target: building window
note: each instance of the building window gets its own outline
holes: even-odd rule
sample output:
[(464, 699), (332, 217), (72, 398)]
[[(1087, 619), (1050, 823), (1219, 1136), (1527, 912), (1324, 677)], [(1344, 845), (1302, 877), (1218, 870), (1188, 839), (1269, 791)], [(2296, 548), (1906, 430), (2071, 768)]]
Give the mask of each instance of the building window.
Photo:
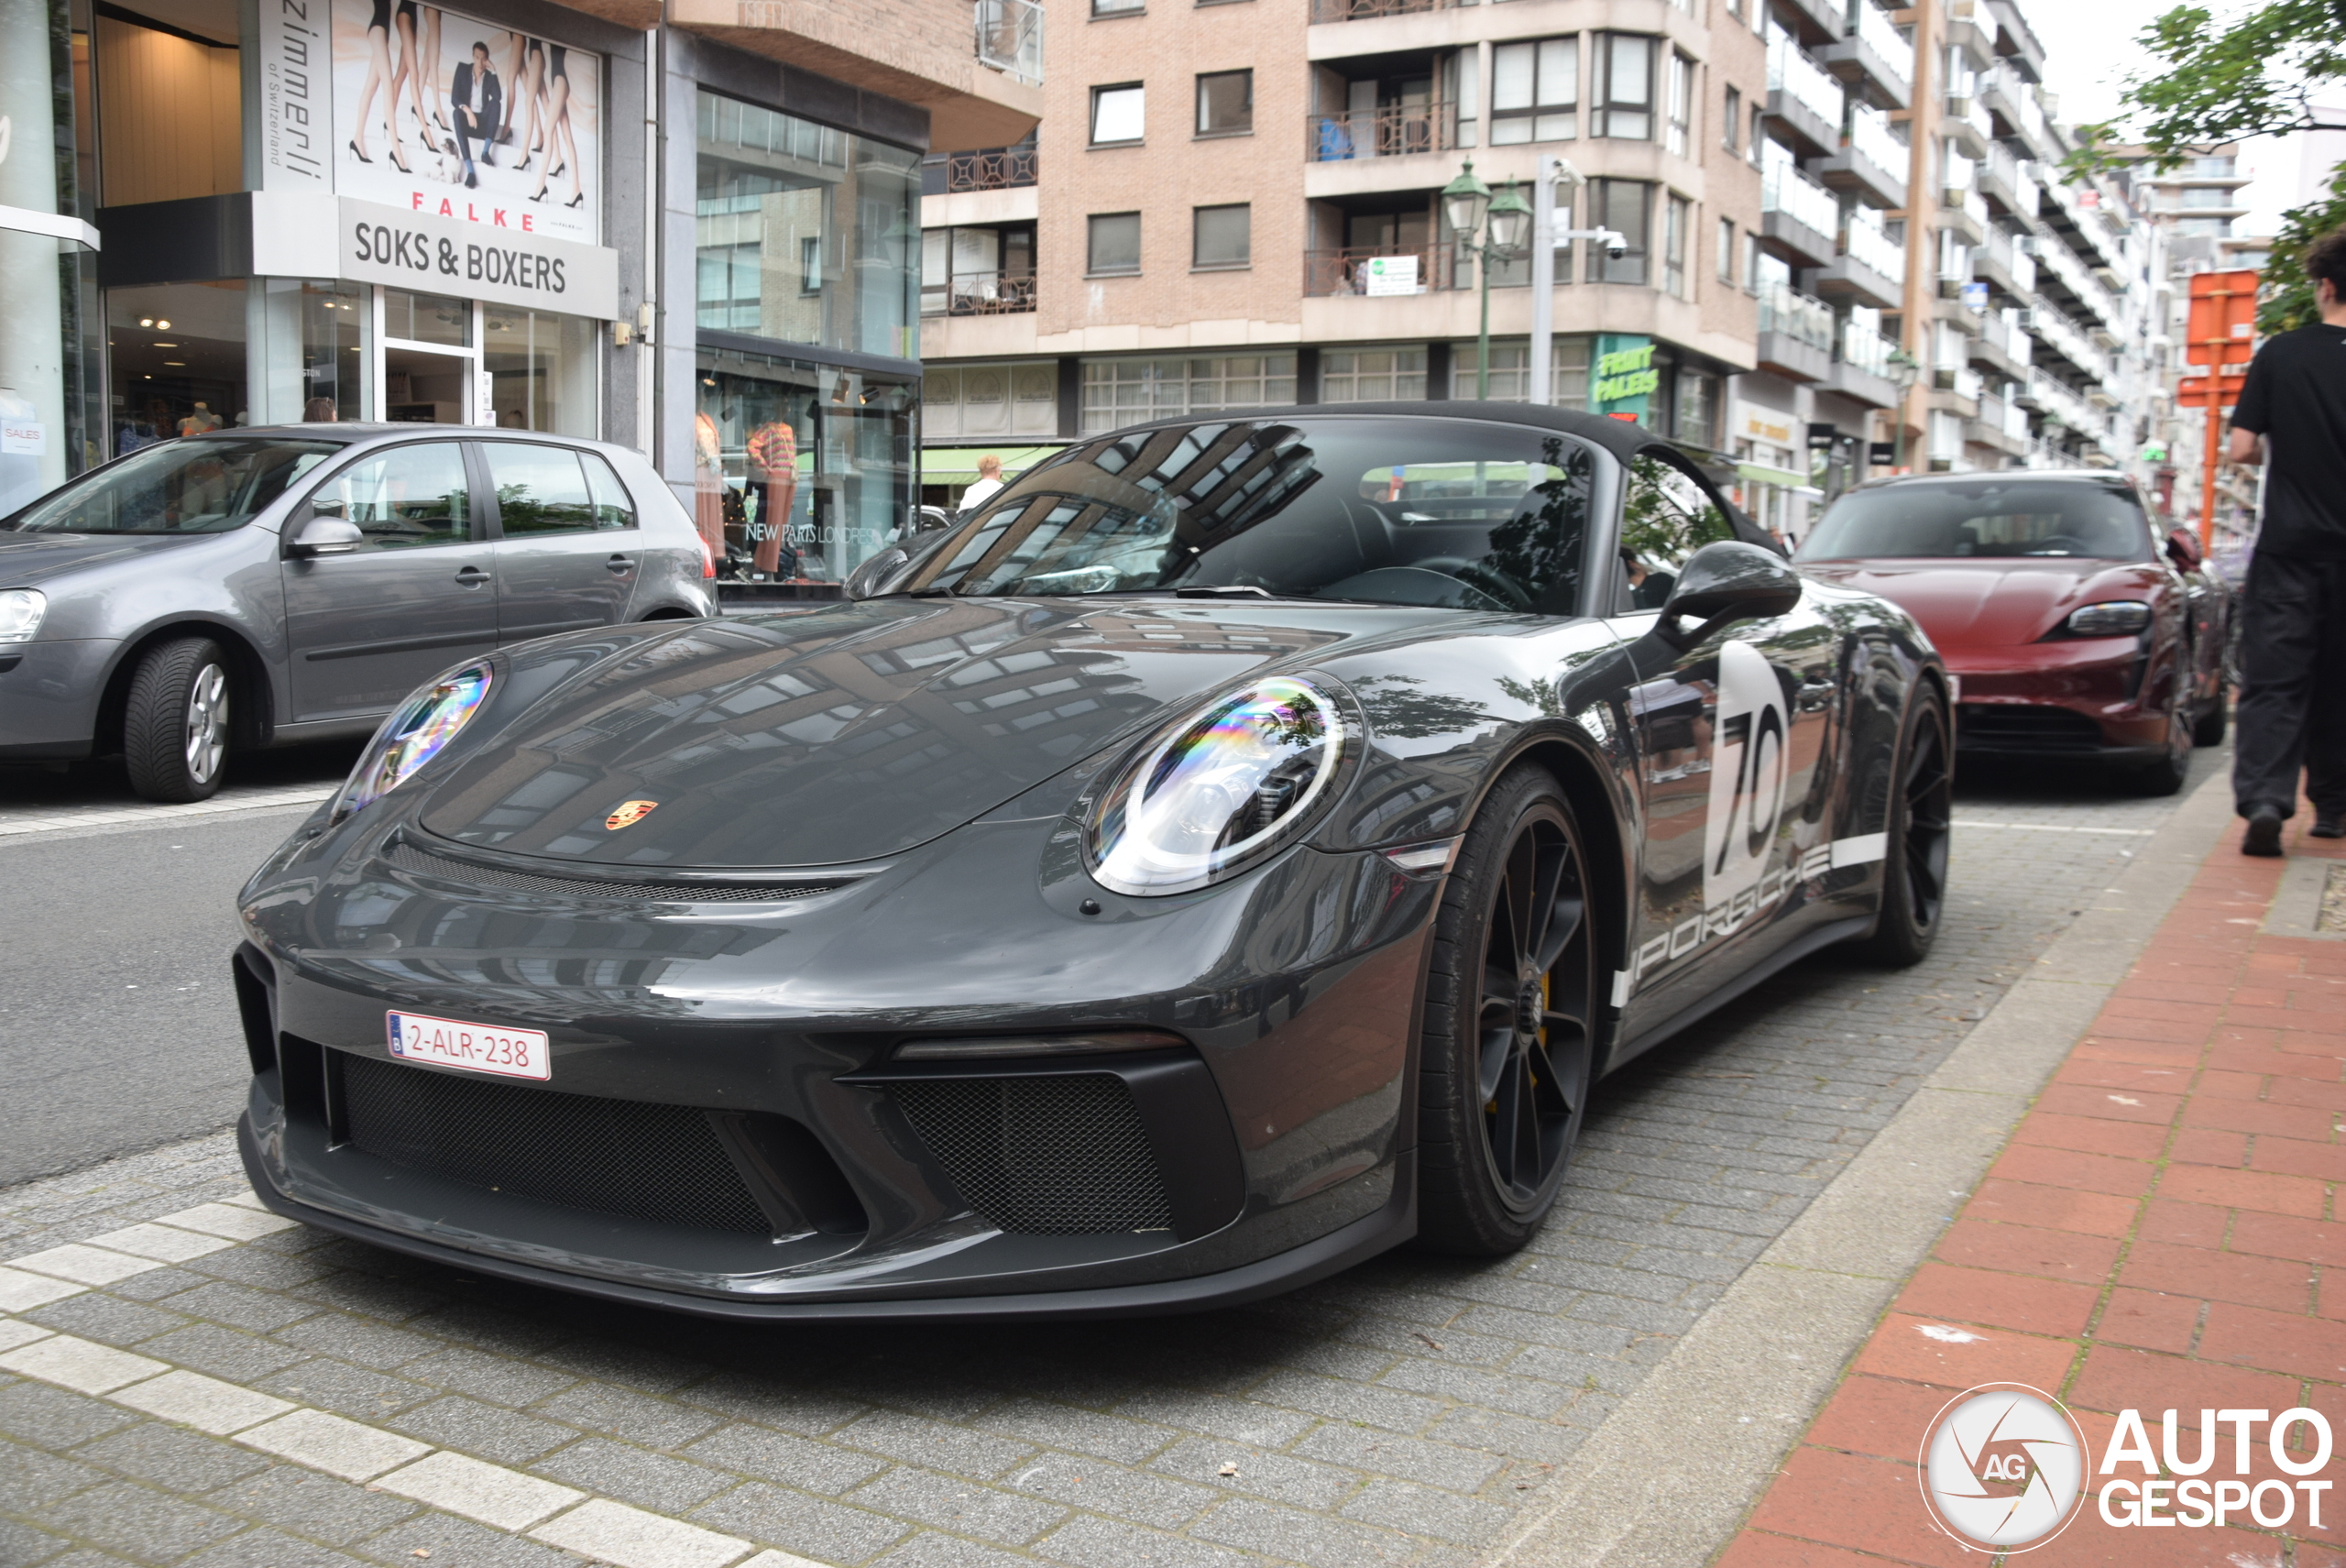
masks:
[(1594, 339), (1587, 335), (1559, 335), (1552, 340), (1551, 374), (1551, 405), (1587, 412), (1590, 372)]
[(1602, 34), (1596, 38), (1601, 77), (1597, 91), (1595, 135), (1628, 139), (1651, 139), (1653, 133), (1653, 93), (1654, 38), (1642, 35)]
[(1667, 62), (1666, 149), (1682, 157), (1688, 155), (1692, 136), (1691, 117), (1694, 93), (1695, 63), (1685, 56), (1672, 53)]
[(923, 236), (922, 314), (970, 315), (1023, 312), (1034, 309), (1034, 231), (1031, 225), (1002, 228), (926, 229)]
[(1009, 436), (1052, 437), (1058, 433), (1058, 369), (1055, 360), (974, 365), (926, 369), (922, 381), (921, 422), (923, 437), (979, 440)]
[(1088, 225), (1087, 272), (1092, 276), (1137, 274), (1141, 269), (1141, 214), (1133, 213), (1091, 215)]
[(1251, 265), (1251, 206), (1242, 203), (1194, 209), (1193, 247), (1193, 268), (1199, 269), (1239, 269)]
[(1679, 299), (1692, 299), (1686, 263), (1687, 242), (1693, 216), (1692, 203), (1685, 198), (1672, 194), (1668, 197), (1664, 218), (1663, 252), (1663, 285), (1665, 291)]
[(1124, 145), (1141, 142), (1145, 132), (1145, 88), (1138, 82), (1092, 89), (1091, 139), (1093, 146)]
[(1296, 356), (1292, 353), (1265, 355), (1193, 357), (1091, 359), (1082, 362), (1082, 433), (1099, 433), (1142, 421), (1228, 410), (1282, 407), (1294, 403), (1296, 392)]
[(1749, 132), (1747, 143), (1747, 149), (1749, 161), (1754, 168), (1760, 167), (1762, 145), (1766, 138), (1764, 126), (1764, 104), (1755, 103), (1749, 108)]
[(1679, 439), (1702, 446), (1716, 448), (1717, 438), (1716, 425), (1719, 404), (1719, 377), (1680, 367), (1675, 378), (1673, 434)]
[(1652, 185), (1645, 181), (1601, 179), (1590, 181), (1592, 213), (1597, 226), (1613, 229), (1623, 236), (1628, 244), (1622, 255), (1615, 257), (1603, 247), (1591, 246), (1589, 252), (1594, 281), (1642, 284), (1650, 281), (1650, 230)]
[(917, 233), (919, 155), (703, 90), (697, 94), (696, 319), (700, 327), (901, 358), (915, 358), (920, 249), (909, 237)]
[(1744, 244), (1742, 286), (1747, 292), (1757, 293), (1760, 287), (1760, 277), (1763, 257), (1759, 236), (1747, 232)]
[(1322, 350), (1320, 400), (1323, 403), (1423, 400), (1427, 391), (1427, 351), (1424, 347)]
[[(1507, 340), (1493, 339), (1488, 345), (1488, 394), (1490, 400), (1528, 401), (1529, 350), (1528, 338)], [(1463, 400), (1475, 400), (1480, 380), (1476, 344), (1471, 341), (1457, 345), (1453, 354), (1451, 398)]]
[(1722, 122), (1722, 145), (1729, 153), (1740, 153), (1738, 139), (1741, 131), (1742, 98), (1739, 89), (1730, 86), (1725, 89)]
[(1440, 76), (1444, 100), (1453, 105), (1453, 141), (1456, 147), (1469, 149), (1478, 145), (1478, 72), (1475, 51), (1472, 48), (1449, 51), (1441, 58)]
[(1146, 0), (1092, 0), (1091, 12), (1094, 16), (1118, 16), (1142, 13), (1145, 9)]
[(1253, 71), (1244, 70), (1199, 75), (1197, 79), (1197, 135), (1218, 136), (1249, 133), (1253, 128)]
[(1732, 284), (1736, 278), (1736, 226), (1732, 219), (1722, 219), (1718, 221), (1716, 266), (1719, 280)]
[(1493, 50), (1492, 122), (1491, 143), (1496, 146), (1573, 138), (1577, 132), (1578, 39), (1574, 38), (1559, 38), (1499, 44)]

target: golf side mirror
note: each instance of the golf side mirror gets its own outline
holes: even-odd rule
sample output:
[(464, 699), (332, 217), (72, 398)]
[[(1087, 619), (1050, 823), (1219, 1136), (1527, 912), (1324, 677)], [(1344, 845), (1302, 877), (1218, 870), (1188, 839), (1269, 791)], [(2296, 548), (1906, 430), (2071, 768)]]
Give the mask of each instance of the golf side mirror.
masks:
[(290, 553), (299, 558), (313, 558), (357, 552), (364, 545), (364, 534), (356, 525), (338, 518), (319, 516), (311, 518), (300, 530), (290, 544)]
[(1802, 594), (1802, 580), (1779, 554), (1741, 541), (1720, 541), (1699, 548), (1682, 566), (1654, 632), (1674, 647), (1691, 647), (1724, 625), (1741, 620), (1773, 618), (1795, 609)]

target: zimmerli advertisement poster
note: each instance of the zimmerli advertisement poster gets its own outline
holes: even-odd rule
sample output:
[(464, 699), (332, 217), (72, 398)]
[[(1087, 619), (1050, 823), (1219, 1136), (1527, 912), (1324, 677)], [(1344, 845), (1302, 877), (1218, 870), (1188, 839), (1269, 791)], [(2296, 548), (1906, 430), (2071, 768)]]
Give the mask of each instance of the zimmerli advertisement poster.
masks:
[(334, 184), (339, 195), (433, 216), (593, 244), (598, 242), (601, 58), (539, 37), (515, 33), (415, 0), (333, 0)]

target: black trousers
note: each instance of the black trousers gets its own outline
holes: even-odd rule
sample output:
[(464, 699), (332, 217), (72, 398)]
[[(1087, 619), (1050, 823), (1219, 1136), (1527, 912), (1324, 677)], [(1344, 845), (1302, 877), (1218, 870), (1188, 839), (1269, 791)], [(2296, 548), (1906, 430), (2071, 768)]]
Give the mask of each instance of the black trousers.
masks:
[(2242, 680), (2236, 716), (2234, 785), (2237, 808), (2245, 817), (2261, 802), (2275, 805), (2285, 817), (2293, 815), (2300, 768), (2306, 774), (2306, 793), (2320, 816), (2346, 816), (2346, 562), (2316, 561), (2259, 553), (2253, 558), (2240, 613)]
[(473, 161), (471, 141), (477, 140), (486, 148), (494, 144), (498, 127), (498, 115), (492, 112), (484, 112), (477, 127), (473, 124), (473, 111), (467, 106), (457, 106), (452, 116), (453, 128), (458, 142), (460, 155), (466, 163)]

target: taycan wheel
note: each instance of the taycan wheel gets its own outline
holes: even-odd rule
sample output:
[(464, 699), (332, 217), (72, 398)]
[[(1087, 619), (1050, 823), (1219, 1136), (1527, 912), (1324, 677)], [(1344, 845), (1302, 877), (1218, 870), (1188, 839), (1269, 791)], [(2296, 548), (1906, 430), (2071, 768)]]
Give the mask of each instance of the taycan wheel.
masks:
[(1572, 810), (1552, 775), (1527, 765), (1504, 775), (1469, 829), (1443, 894), (1430, 963), (1421, 1043), (1420, 1130), (1420, 1242), (1430, 1249), (1465, 1255), (1502, 1255), (1524, 1246), (1551, 1209), (1582, 1122), (1590, 1083), (1596, 1003), (1596, 936), (1587, 858)]
[(2228, 678), (2220, 674), (2215, 691), (2206, 709), (2199, 715), (2192, 730), (2192, 740), (2196, 747), (2209, 748), (2222, 744), (2227, 733), (2230, 693)]
[(2165, 796), (2178, 794), (2187, 781), (2196, 729), (2187, 716), (2187, 706), (2179, 698), (2169, 714), (2167, 743), (2164, 751), (2156, 760), (2134, 769), (2126, 777), (2132, 793), (2147, 796)]
[(228, 749), (231, 685), (225, 657), (217, 644), (203, 637), (183, 637), (167, 641), (144, 653), (131, 679), (124, 718), (124, 752), (132, 787), (143, 799), (182, 804), (208, 798), (218, 790)]
[(1924, 684), (1914, 696), (1894, 763), (1895, 785), (1890, 805), (1881, 911), (1876, 931), (1860, 944), (1861, 950), (1879, 962), (1902, 967), (1916, 963), (1929, 953), (1942, 923), (1952, 825), (1952, 769), (1946, 707), (1936, 689)]

